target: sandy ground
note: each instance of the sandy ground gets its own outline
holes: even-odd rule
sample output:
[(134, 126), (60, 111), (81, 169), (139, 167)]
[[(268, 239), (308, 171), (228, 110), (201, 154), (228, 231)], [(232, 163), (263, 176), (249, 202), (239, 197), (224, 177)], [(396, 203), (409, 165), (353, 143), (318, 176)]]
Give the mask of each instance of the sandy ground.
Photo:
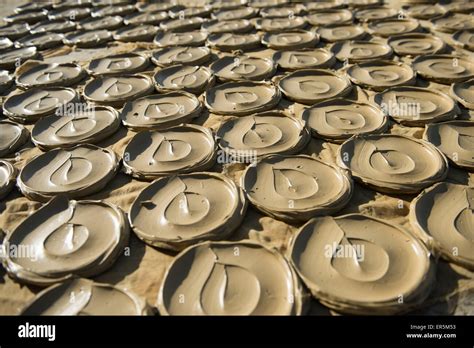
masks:
[[(173, 258), (173, 255), (151, 247), (142, 242), (132, 233), (130, 244), (130, 255), (122, 255), (116, 263), (106, 272), (93, 279), (97, 281), (117, 284), (130, 289), (146, 299), (150, 304), (154, 305), (165, 270)], [(438, 261), (437, 284), (432, 294), (418, 313), (436, 315), (443, 314), (474, 315), (474, 273), (443, 261)], [(356, 184), (355, 193), (350, 203), (339, 214), (358, 212), (372, 216), (382, 218), (410, 229), (407, 215), (410, 202), (415, 196), (384, 195)], [(243, 223), (231, 238), (232, 240), (251, 239), (278, 249), (284, 253), (291, 237), (298, 227), (265, 216), (250, 207)], [(147, 182), (140, 182), (120, 172), (102, 191), (86, 199), (103, 199), (118, 205), (126, 212), (140, 190), (147, 186)], [(22, 285), (14, 281), (0, 268), (0, 314), (6, 315), (18, 313), (22, 306), (38, 292), (40, 288)], [(46, 52), (46, 61), (65, 62), (76, 61), (83, 65), (92, 58), (103, 56), (116, 52), (149, 51), (152, 46), (141, 44), (114, 44), (107, 49), (96, 49), (78, 50), (62, 49)], [(16, 189), (0, 203), (0, 226), (8, 231), (12, 231), (18, 224), (39, 207), (41, 203), (30, 201), (24, 197)], [(304, 153), (334, 164), (337, 145), (313, 138)], [(122, 126), (117, 133), (97, 145), (113, 149), (118, 155), (122, 155), (125, 146), (134, 134)], [(224, 166), (216, 165), (213, 171), (223, 172), (237, 182), (245, 167), (239, 163)], [(474, 185), (474, 174), (451, 168), (448, 181)], [(225, 117), (205, 113), (194, 122), (216, 130)], [(21, 168), (27, 160), (42, 152), (29, 143), (21, 149), (21, 156), (15, 164), (16, 168)], [(410, 135), (421, 139), (423, 128), (405, 127), (392, 123), (390, 133)], [(332, 315), (329, 310), (313, 299), (310, 312), (314, 315)], [(0, 1), (3, 16), (20, 3), (18, 1)], [(282, 101), (278, 108), (289, 112), (290, 102)], [(270, 56), (271, 50), (263, 50), (254, 54), (260, 56)], [(433, 84), (433, 88), (444, 90), (448, 87)], [(294, 104), (294, 111), (303, 106)], [(467, 113), (463, 118), (471, 118)]]

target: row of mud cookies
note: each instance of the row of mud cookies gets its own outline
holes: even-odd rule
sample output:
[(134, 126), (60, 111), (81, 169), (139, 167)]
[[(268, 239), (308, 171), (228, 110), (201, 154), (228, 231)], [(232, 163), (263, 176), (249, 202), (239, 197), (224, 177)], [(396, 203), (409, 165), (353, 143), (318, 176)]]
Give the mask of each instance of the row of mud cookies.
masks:
[[(159, 314), (267, 314), (302, 315), (309, 310), (311, 296), (335, 313), (354, 314), (406, 313), (421, 308), (437, 283), (435, 275), (438, 256), (470, 270), (474, 269), (473, 188), (466, 182), (453, 183), (449, 174), (452, 169), (467, 175), (474, 167), (474, 151), (472, 33), (474, 25), (469, 2), (413, 5), (363, 1), (291, 2), (283, 0), (178, 1), (171, 4), (142, 4), (126, 0), (29, 4), (18, 8), (0, 31), (0, 57), (3, 118), (0, 122), (0, 196), (9, 204), (15, 204), (15, 184), (23, 196), (43, 204), (7, 232), (3, 247), (33, 247), (29, 258), (6, 254), (2, 261), (9, 276), (17, 282), (46, 288), (21, 310), (25, 314), (152, 314), (158, 309)], [(116, 262), (128, 245), (131, 232), (155, 250), (175, 255), (154, 295), (153, 308), (130, 290), (89, 280), (118, 266)], [(352, 198), (362, 189), (381, 195), (405, 195), (411, 203), (405, 228), (379, 216), (365, 215)], [(235, 231), (248, 228), (245, 220), (265, 218), (293, 229), (291, 240), (278, 249), (260, 240), (239, 240)], [(122, 206), (88, 196), (109, 190), (108, 185), (123, 174), (143, 184), (130, 205)], [(85, 60), (54, 63), (54, 55), (66, 45), (73, 52), (91, 52)]]

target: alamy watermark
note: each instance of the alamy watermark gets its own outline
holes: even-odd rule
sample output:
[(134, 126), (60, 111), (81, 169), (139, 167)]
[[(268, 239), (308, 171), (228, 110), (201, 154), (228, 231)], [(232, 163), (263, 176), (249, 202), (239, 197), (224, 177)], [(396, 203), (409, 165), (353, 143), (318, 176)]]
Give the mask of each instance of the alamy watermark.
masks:
[(93, 115), (95, 111), (95, 106), (87, 103), (83, 103), (77, 102), (75, 103), (66, 103), (61, 105), (57, 108), (55, 112), (56, 116), (67, 116), (71, 117), (78, 114), (85, 115)]
[(394, 102), (390, 100), (388, 103), (383, 102), (380, 105), (385, 114), (392, 116), (399, 117), (411, 117), (415, 119), (420, 118), (421, 111), (421, 107), (420, 103), (416, 102)]
[(324, 249), (324, 253), (325, 257), (332, 259), (333, 258), (355, 258), (359, 262), (363, 262), (365, 258), (365, 245), (361, 244), (346, 244), (344, 245), (334, 242), (331, 244), (326, 244)]
[(37, 262), (39, 254), (36, 245), (22, 244), (18, 245), (6, 243), (0, 245), (0, 259), (7, 258), (16, 259), (25, 258), (29, 259), (34, 262)]
[(229, 150), (225, 151), (221, 150), (217, 150), (217, 163), (223, 164), (230, 163), (245, 163), (256, 164), (257, 160), (257, 150)]

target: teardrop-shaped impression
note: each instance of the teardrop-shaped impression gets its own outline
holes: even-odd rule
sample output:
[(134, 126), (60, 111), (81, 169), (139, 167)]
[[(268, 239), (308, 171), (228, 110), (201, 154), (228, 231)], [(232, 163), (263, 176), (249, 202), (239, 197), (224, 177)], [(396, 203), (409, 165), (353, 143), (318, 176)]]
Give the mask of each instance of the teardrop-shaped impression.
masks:
[(155, 89), (151, 80), (147, 75), (135, 74), (137, 75), (104, 76), (100, 76), (93, 79), (84, 86), (84, 97), (88, 100), (100, 104), (114, 106), (122, 106), (127, 101), (131, 99), (135, 99), (151, 93)]
[(310, 139), (309, 133), (301, 120), (273, 111), (269, 112), (230, 119), (223, 123), (217, 132), (217, 137), (219, 140), (219, 147), (234, 160), (245, 162), (250, 162), (254, 161), (259, 157), (271, 154), (292, 154), (297, 153), (305, 147)]
[(403, 86), (390, 88), (374, 96), (374, 101), (391, 117), (401, 124), (408, 126), (423, 126), (426, 124), (454, 119), (457, 115), (458, 109), (454, 101), (448, 95), (431, 88)]
[(117, 131), (120, 125), (120, 119), (117, 111), (110, 107), (89, 105), (86, 109), (63, 115), (53, 115), (40, 119), (34, 126), (32, 130), (32, 141), (41, 149), (46, 150), (59, 147), (63, 148), (70, 147), (80, 144), (94, 144), (108, 137)]
[(95, 76), (102, 75), (114, 75), (131, 74), (143, 71), (149, 66), (150, 61), (146, 56), (136, 53), (125, 53), (121, 54), (112, 55), (102, 58), (97, 58), (90, 61), (87, 70), (90, 74)]
[(177, 91), (168, 93), (143, 97), (126, 103), (120, 115), (122, 121), (125, 126), (135, 131), (149, 129), (164, 129), (184, 123), (188, 123), (194, 118), (200, 115), (202, 108), (201, 102), (193, 95), (186, 92)]
[(397, 19), (387, 19), (379, 20), (369, 23), (368, 28), (371, 33), (378, 36), (386, 37), (414, 32), (420, 30), (420, 23), (415, 19)]
[(105, 30), (90, 30), (88, 31), (78, 31), (67, 34), (64, 39), (64, 44), (71, 46), (75, 46), (83, 48), (87, 48), (99, 46), (113, 39), (111, 31)]
[(353, 15), (351, 11), (346, 9), (328, 9), (326, 10), (318, 10), (317, 12), (309, 14), (307, 17), (307, 21), (314, 26), (323, 26), (335, 24), (342, 24), (351, 23), (353, 19)]
[(474, 20), (471, 15), (455, 13), (448, 12), (444, 15), (439, 17), (434, 18), (431, 22), (433, 23), (435, 29), (440, 31), (449, 33), (453, 33), (459, 30), (470, 29), (474, 28)]
[(437, 4), (421, 4), (419, 5), (410, 6), (410, 7), (406, 9), (406, 13), (411, 17), (418, 19), (429, 20), (439, 17), (445, 13), (446, 11), (444, 7)]
[(78, 65), (70, 63), (63, 64), (55, 63), (49, 64), (38, 64), (23, 72), (16, 78), (16, 84), (22, 88), (54, 86), (70, 86), (75, 84), (85, 78), (86, 74), (84, 70)]
[(201, 30), (202, 30), (210, 34), (223, 33), (245, 33), (251, 31), (253, 27), (252, 23), (246, 19), (237, 19), (235, 20), (227, 20), (221, 21), (213, 20), (206, 22), (202, 25)]
[(285, 70), (311, 69), (314, 68), (329, 68), (333, 66), (335, 62), (335, 59), (333, 54), (327, 50), (322, 48), (316, 48), (314, 49), (310, 49), (278, 51), (274, 53), (273, 58), (274, 62), (281, 68)]
[(68, 32), (76, 29), (76, 23), (69, 20), (62, 19), (58, 20), (46, 20), (38, 23), (31, 27), (30, 32), (33, 34), (49, 32), (62, 33)]
[(474, 79), (472, 79), (462, 82), (458, 82), (451, 85), (450, 94), (459, 102), (465, 107), (469, 109), (474, 109)]
[(447, 174), (448, 164), (444, 155), (433, 145), (425, 141), (405, 136), (388, 134), (380, 135), (372, 135), (356, 136), (343, 143), (338, 151), (338, 164), (343, 168), (349, 169), (355, 178), (378, 191), (390, 193), (416, 193), (428, 186), (445, 178)]
[(413, 62), (413, 67), (416, 72), (424, 78), (437, 82), (445, 84), (450, 84), (454, 82), (462, 82), (474, 77), (474, 63), (466, 57), (459, 56), (445, 55), (438, 54), (436, 55), (425, 55), (417, 57)]
[(403, 85), (413, 85), (416, 81), (416, 74), (409, 65), (403, 63), (386, 60), (382, 60), (378, 61), (371, 61), (363, 63), (359, 63), (351, 66), (347, 69), (347, 75), (354, 84), (377, 91), (384, 90), (391, 87)]
[(90, 16), (91, 12), (91, 9), (86, 7), (64, 7), (61, 9), (59, 9), (52, 11), (47, 12), (48, 19), (51, 20), (58, 20), (63, 19), (61, 20), (69, 19), (73, 17), (77, 20), (81, 20), (86, 18)]
[(275, 73), (276, 67), (272, 59), (246, 56), (227, 56), (214, 61), (210, 66), (210, 68), (215, 75), (220, 79), (225, 81), (228, 80), (264, 80), (270, 78)]
[(319, 35), (312, 31), (302, 30), (295, 30), (279, 33), (266, 33), (262, 39), (262, 43), (268, 47), (277, 50), (297, 49), (308, 48), (314, 48), (319, 41)]
[(154, 26), (155, 25), (143, 24), (142, 23), (139, 25), (128, 25), (125, 27), (119, 29), (113, 34), (114, 40), (119, 41), (126, 42), (147, 41), (151, 41), (158, 32), (158, 27)]
[(418, 33), (409, 33), (400, 35), (392, 36), (388, 39), (388, 43), (393, 49), (396, 54), (400, 55), (415, 56), (431, 54), (437, 54), (442, 52), (446, 49), (446, 45), (443, 40), (437, 37), (430, 34)]
[(4, 244), (8, 250), (22, 250), (26, 253), (7, 253), (3, 263), (9, 275), (23, 282), (43, 286), (63, 281), (74, 276), (92, 277), (110, 268), (117, 258), (121, 255), (129, 237), (129, 227), (124, 214), (117, 206), (101, 201), (70, 201), (64, 196), (58, 196), (51, 200), (20, 223), (16, 229), (5, 238)]
[(283, 32), (300, 29), (306, 27), (307, 23), (304, 17), (296, 16), (293, 15), (293, 17), (286, 17), (260, 18), (256, 19), (255, 24), (256, 29), (266, 32)]
[(45, 87), (43, 88), (35, 88), (13, 94), (6, 98), (3, 107), (4, 114), (9, 118), (20, 123), (32, 123), (44, 116), (55, 114), (59, 109), (63, 108), (69, 104), (74, 102), (78, 99), (77, 92), (71, 88), (51, 87)]
[(108, 16), (106, 17), (98, 18), (90, 17), (79, 22), (77, 24), (78, 29), (89, 31), (102, 30), (113, 30), (118, 28), (123, 25), (123, 18), (119, 16)]
[(92, 17), (97, 17), (116, 16), (116, 15), (120, 16), (124, 16), (132, 13), (136, 11), (136, 8), (134, 4), (117, 5), (109, 4), (111, 5), (105, 4), (105, 6), (103, 6), (96, 8), (97, 9), (92, 12)]
[(345, 41), (337, 42), (331, 46), (331, 50), (338, 60), (353, 63), (387, 58), (391, 57), (393, 53), (392, 49), (389, 45), (377, 42), (354, 40), (352, 41)]
[(24, 166), (19, 175), (17, 183), (22, 193), (27, 197), (34, 200), (43, 201), (47, 201), (54, 196), (63, 194), (70, 198), (74, 198), (86, 196), (101, 190), (115, 175), (118, 169), (119, 161), (117, 157), (113, 151), (92, 145), (85, 144), (68, 149), (54, 149), (33, 158)]
[(63, 41), (64, 37), (63, 35), (58, 33), (53, 33), (45, 32), (41, 33), (31, 34), (21, 38), (16, 41), (15, 44), (18, 47), (28, 47), (33, 46), (40, 50), (44, 50), (54, 48), (61, 45)]
[(302, 114), (302, 118), (311, 129), (313, 135), (330, 141), (341, 142), (355, 135), (375, 133), (381, 133), (388, 128), (388, 121), (383, 112), (383, 111), (368, 103), (360, 103), (338, 98), (318, 103), (304, 110)]
[(159, 92), (177, 90), (182, 90), (199, 95), (205, 91), (208, 86), (213, 86), (215, 78), (213, 74), (209, 68), (202, 66), (178, 65), (174, 65), (160, 70), (153, 76), (156, 90)]
[(0, 27), (0, 36), (3, 37), (9, 38), (11, 40), (15, 40), (25, 35), (29, 32), (30, 28), (28, 24), (24, 22), (20, 22), (22, 23), (15, 23)]
[(159, 31), (154, 39), (154, 44), (161, 48), (173, 46), (200, 46), (204, 44), (208, 36), (207, 33), (195, 30), (197, 31), (179, 32)]
[(457, 45), (471, 51), (474, 51), (474, 27), (469, 29), (460, 30), (453, 34), (453, 39)]
[(435, 124), (429, 124), (425, 126), (424, 139), (436, 146), (448, 158), (456, 165), (470, 170), (474, 170), (474, 121), (469, 121), (456, 120)]
[[(179, 5), (177, 6), (174, 4), (169, 3), (167, 4), (173, 7), (167, 12), (156, 12), (161, 13), (169, 14), (169, 17), (174, 18), (178, 18), (183, 17), (181, 18), (196, 17), (206, 17), (206, 18), (210, 16), (213, 8), (209, 5), (205, 5), (202, 3), (197, 7), (189, 7), (182, 9)], [(143, 12), (147, 14), (147, 11)]]
[(136, 178), (149, 180), (155, 178), (165, 175), (207, 170), (211, 168), (214, 164), (216, 156), (214, 138), (212, 132), (207, 128), (191, 124), (169, 128), (163, 131), (146, 131), (136, 134), (130, 141), (124, 150), (123, 163), (126, 171)]
[(252, 241), (242, 241), (238, 242), (205, 242), (191, 247), (181, 252), (173, 261), (166, 272), (158, 294), (157, 306), (161, 315), (302, 315), (307, 308), (306, 303), (307, 297), (296, 275), (285, 258), (274, 249), (269, 249)]
[(383, 6), (376, 6), (372, 7), (365, 8), (361, 9), (355, 12), (355, 17), (358, 21), (363, 22), (368, 22), (385, 19), (393, 18), (398, 16), (399, 12), (394, 8), (387, 7)]
[(208, 61), (211, 57), (211, 52), (209, 48), (204, 46), (200, 47), (188, 47), (176, 46), (174, 47), (166, 47), (153, 52), (151, 59), (154, 64), (161, 67), (164, 67), (177, 64), (192, 65), (200, 65)]
[(350, 177), (341, 169), (309, 156), (302, 155), (290, 156), (270, 155), (263, 158), (254, 165), (248, 166), (241, 179), (241, 185), (249, 201), (260, 211), (277, 219), (292, 222), (298, 222), (305, 221), (317, 215), (331, 214), (343, 208), (348, 202), (352, 195), (353, 186)]
[(5, 157), (13, 153), (29, 139), (29, 133), (27, 129), (21, 125), (7, 120), (2, 120), (0, 123), (0, 157)]
[[(435, 266), (428, 250), (418, 239), (400, 227), (383, 220), (360, 214), (349, 214), (334, 218), (330, 216), (314, 218), (301, 227), (291, 242), (289, 249), (290, 261), (303, 281), (317, 299), (325, 305), (342, 313), (365, 315), (375, 314), (384, 315), (408, 312), (420, 305), (425, 301), (432, 289), (435, 281)], [(402, 297), (403, 303), (399, 302)]]
[(249, 19), (254, 17), (258, 14), (258, 10), (253, 7), (238, 7), (234, 9), (215, 11), (211, 12), (211, 17), (216, 19), (219, 21), (226, 21), (240, 19)]
[(23, 62), (27, 60), (36, 58), (39, 54), (35, 46), (28, 46), (30, 47), (17, 48), (13, 48), (0, 51), (0, 67), (7, 69), (14, 69), (16, 68), (15, 64), (18, 62)]
[(117, 315), (121, 316), (126, 315), (153, 315), (152, 309), (147, 305), (145, 300), (139, 297), (134, 293), (111, 284), (96, 283), (88, 279), (74, 278), (52, 286), (40, 292), (22, 309), (21, 314), (26, 316), (75, 315), (79, 316), (90, 315)]
[(280, 90), (272, 84), (265, 82), (259, 82), (244, 81), (240, 82), (230, 82), (219, 85), (207, 90), (205, 94), (205, 104), (209, 111), (216, 114), (239, 115), (246, 115), (261, 111), (269, 110), (278, 104), (281, 98)]
[(261, 40), (259, 34), (243, 34), (223, 33), (218, 34), (210, 34), (207, 41), (209, 46), (215, 49), (222, 51), (231, 51), (239, 49), (240, 50), (245, 51), (256, 48), (261, 46)]
[(0, 199), (2, 199), (8, 195), (14, 186), (17, 173), (16, 168), (9, 162), (4, 160), (0, 160)]
[(202, 17), (191, 17), (189, 18), (179, 18), (161, 22), (160, 24), (160, 28), (165, 31), (179, 31), (184, 32), (190, 30), (199, 29), (205, 21)]
[(469, 269), (474, 270), (474, 191), (473, 187), (449, 183), (445, 182), (441, 182), (425, 190), (411, 202), (410, 209), (410, 223), (419, 236), (432, 251), (440, 255), (449, 262), (453, 262)]
[(278, 87), (288, 99), (304, 104), (310, 105), (329, 98), (340, 97), (344, 96), (351, 92), (352, 88), (350, 81), (345, 76), (329, 70), (315, 69), (301, 69), (287, 74), (279, 80)]
[(344, 41), (349, 40), (358, 40), (362, 38), (367, 35), (363, 27), (359, 25), (349, 24), (336, 24), (317, 28), (317, 32), (323, 41), (332, 42)]
[(183, 174), (176, 176), (169, 176), (158, 179), (141, 191), (130, 208), (129, 215), (130, 225), (139, 238), (152, 245), (171, 250), (180, 250), (188, 246), (204, 240), (219, 240), (228, 238), (231, 234), (241, 223), (246, 211), (247, 204), (240, 188), (230, 179), (222, 174), (206, 172), (196, 172), (191, 174)]

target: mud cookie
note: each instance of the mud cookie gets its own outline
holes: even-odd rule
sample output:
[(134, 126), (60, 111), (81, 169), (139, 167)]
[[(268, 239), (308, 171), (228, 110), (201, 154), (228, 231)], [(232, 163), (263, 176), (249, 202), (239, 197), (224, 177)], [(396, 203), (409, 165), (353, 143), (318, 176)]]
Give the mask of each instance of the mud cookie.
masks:
[(63, 148), (71, 147), (80, 144), (95, 144), (102, 140), (107, 138), (117, 131), (120, 125), (120, 119), (117, 111), (110, 107), (89, 105), (86, 109), (71, 114), (59, 115), (52, 115), (41, 119), (33, 126), (31, 137), (33, 142), (41, 149), (46, 150), (60, 147)]
[(0, 160), (0, 200), (6, 197), (14, 187), (17, 173), (17, 169), (9, 162), (4, 160)]
[(278, 104), (281, 98), (280, 90), (270, 83), (262, 82), (240, 81), (242, 82), (230, 82), (222, 84), (207, 90), (205, 94), (205, 106), (212, 112), (217, 114), (246, 115), (261, 111), (269, 110)]
[(473, 224), (474, 190), (472, 187), (444, 182), (435, 185), (425, 190), (416, 198), (412, 202), (410, 206), (410, 222), (420, 238), (436, 253), (441, 255), (445, 259), (460, 265), (469, 269), (474, 269), (474, 257)]
[(0, 157), (4, 157), (9, 155), (13, 153), (28, 140), (29, 136), (28, 130), (23, 126), (11, 121), (7, 120), (0, 120)]
[(413, 67), (419, 75), (429, 80), (441, 83), (448, 84), (455, 82), (462, 82), (474, 77), (474, 63), (466, 57), (456, 56), (438, 54), (436, 55), (426, 55), (417, 57), (413, 62)]
[(23, 123), (32, 123), (42, 117), (54, 114), (63, 107), (78, 100), (78, 96), (76, 91), (70, 88), (60, 87), (43, 87), (41, 88), (33, 88), (26, 91), (22, 91), (11, 95), (5, 99), (3, 106), (4, 114), (11, 119)]
[(187, 47), (177, 46), (175, 47), (169, 47), (163, 48), (153, 52), (151, 59), (154, 64), (158, 66), (163, 67), (178, 64), (195, 65), (199, 65), (206, 62), (211, 58), (211, 53), (208, 47)]
[(87, 144), (73, 147), (69, 149), (54, 149), (33, 158), (23, 167), (18, 177), (17, 184), (23, 194), (30, 199), (41, 201), (48, 201), (51, 197), (59, 195), (65, 195), (70, 198), (76, 198), (86, 196), (101, 190), (115, 175), (119, 166), (119, 160), (113, 151), (92, 145)]
[(25, 249), (31, 247), (31, 257), (24, 257), (7, 254), (3, 262), (8, 273), (14, 278), (27, 283), (44, 286), (63, 281), (74, 276), (82, 276), (87, 277), (94, 276), (108, 269), (123, 252), (129, 237), (129, 227), (124, 214), (117, 206), (101, 201), (75, 201), (61, 196), (53, 199), (22, 221), (5, 239), (4, 244), (7, 249), (14, 246)]
[[(262, 245), (249, 241), (238, 242), (205, 242), (189, 248), (180, 253), (171, 264), (165, 274), (164, 280), (158, 294), (157, 305), (161, 315), (302, 315), (305, 309), (306, 295), (297, 277), (285, 258), (275, 250), (266, 248)], [(183, 303), (179, 302), (182, 297), (187, 300)]]
[(451, 85), (450, 93), (453, 97), (455, 99), (465, 107), (469, 109), (474, 109), (474, 79), (472, 79), (462, 82), (458, 82)]
[(447, 176), (448, 164), (446, 158), (436, 147), (425, 141), (399, 135), (391, 135), (387, 134), (381, 135), (374, 134), (353, 137), (342, 144), (339, 149), (337, 161), (340, 166), (351, 171), (353, 177), (378, 191), (392, 193), (415, 193), (436, 182), (443, 180)]
[(308, 220), (317, 215), (324, 215), (333, 213), (341, 209), (348, 203), (352, 195), (353, 185), (349, 176), (341, 169), (309, 156), (301, 155), (289, 156), (272, 155), (261, 158), (255, 165), (248, 166), (241, 179), (241, 185), (249, 201), (260, 211), (277, 219), (294, 223)]
[[(303, 149), (310, 139), (309, 134), (304, 124), (301, 120), (273, 111), (269, 111), (263, 113), (247, 116), (242, 116), (227, 120), (220, 127), (217, 132), (217, 137), (219, 141), (219, 147), (233, 159), (243, 162), (250, 162), (254, 161), (259, 157), (271, 154), (290, 154), (297, 153)], [(255, 156), (251, 156), (254, 152)]]
[(241, 191), (233, 181), (224, 175), (216, 173), (196, 172), (191, 174), (185, 174), (174, 176), (168, 176), (158, 179), (141, 191), (130, 208), (129, 217), (130, 224), (139, 238), (152, 245), (173, 250), (180, 250), (190, 245), (206, 240), (218, 240), (227, 238), (240, 224), (245, 214), (246, 208), (246, 202)]
[[(334, 218), (330, 216), (314, 218), (300, 228), (291, 243), (288, 253), (292, 264), (303, 281), (313, 294), (321, 303), (342, 313), (364, 315), (377, 314), (391, 314), (409, 312), (424, 302), (428, 296), (435, 282), (435, 266), (426, 247), (416, 238), (401, 228), (384, 220), (360, 214), (349, 214)], [(403, 303), (398, 302), (403, 295)]]
[(31, 316), (46, 315), (137, 315), (151, 315), (153, 311), (149, 307), (146, 302), (135, 294), (129, 291), (111, 284), (107, 284), (97, 283), (87, 279), (75, 278), (50, 287), (37, 294), (21, 311), (21, 315)]
[(214, 61), (210, 66), (210, 68), (215, 75), (220, 79), (225, 81), (228, 80), (264, 80), (270, 78), (275, 73), (276, 67), (272, 59), (246, 56), (226, 56)]
[(240, 34), (223, 33), (221, 34), (213, 34), (209, 36), (208, 41), (209, 46), (222, 51), (232, 51), (238, 49), (245, 51), (259, 47), (261, 44), (261, 37), (257, 34)]
[(299, 49), (306, 48), (314, 48), (319, 41), (319, 35), (314, 32), (310, 31), (300, 30), (294, 30), (286, 32), (278, 33), (266, 33), (262, 38), (262, 43), (268, 47), (277, 50)]
[(408, 126), (423, 126), (426, 124), (454, 119), (459, 111), (454, 101), (446, 94), (430, 88), (405, 86), (401, 87), (392, 87), (374, 96), (374, 101), (391, 117), (401, 124)]
[(424, 139), (433, 144), (451, 160), (457, 166), (470, 170), (474, 170), (474, 122), (470, 121), (455, 120), (452, 121), (434, 124), (428, 124), (425, 129), (424, 135)]
[(204, 44), (208, 36), (207, 33), (202, 32), (197, 30), (195, 31), (181, 32), (159, 31), (155, 37), (153, 42), (160, 48), (175, 46), (200, 46)]
[(391, 87), (405, 85), (414, 85), (416, 81), (416, 74), (409, 65), (403, 63), (385, 60), (378, 60), (355, 64), (347, 68), (347, 74), (350, 80), (355, 84), (377, 91), (384, 90)]
[(63, 64), (55, 63), (49, 64), (37, 64), (19, 74), (16, 79), (16, 83), (19, 87), (24, 88), (58, 86), (72, 86), (86, 77), (86, 73), (79, 65), (71, 63), (65, 63)]
[(446, 48), (446, 44), (439, 38), (435, 36), (429, 34), (419, 33), (409, 33), (407, 34), (392, 36), (388, 39), (388, 43), (393, 49), (396, 54), (400, 55), (415, 56), (431, 54), (435, 54), (443, 52)]
[(329, 68), (333, 66), (335, 62), (335, 58), (333, 54), (327, 50), (322, 48), (317, 48), (313, 49), (289, 50), (274, 52), (273, 59), (279, 67), (285, 70), (290, 70), (322, 68)]
[(330, 141), (341, 142), (355, 135), (373, 133), (381, 133), (388, 128), (388, 121), (383, 112), (383, 111), (368, 103), (360, 103), (338, 98), (320, 102), (308, 108), (305, 108), (301, 116), (306, 122), (311, 129), (313, 135)]
[(346, 96), (352, 90), (352, 86), (349, 80), (344, 76), (330, 70), (314, 69), (302, 69), (287, 74), (280, 79), (278, 83), (279, 88), (288, 99), (304, 104), (312, 104), (330, 98)]
[(209, 129), (200, 126), (188, 124), (170, 128), (162, 131), (144, 131), (136, 134), (127, 145), (124, 150), (124, 166), (126, 173), (140, 179), (150, 180), (161, 176), (174, 174), (208, 170), (213, 166), (216, 158), (214, 135)]
[(135, 75), (105, 76), (99, 76), (88, 82), (84, 87), (83, 93), (85, 98), (90, 101), (99, 104), (114, 106), (121, 106), (128, 100), (141, 97), (150, 94), (154, 88), (150, 78), (145, 75), (137, 74)]
[(159, 70), (153, 77), (155, 87), (158, 92), (178, 90), (182, 90), (199, 95), (205, 91), (208, 88), (213, 85), (215, 80), (214, 75), (209, 68), (202, 66), (180, 65), (173, 65)]

